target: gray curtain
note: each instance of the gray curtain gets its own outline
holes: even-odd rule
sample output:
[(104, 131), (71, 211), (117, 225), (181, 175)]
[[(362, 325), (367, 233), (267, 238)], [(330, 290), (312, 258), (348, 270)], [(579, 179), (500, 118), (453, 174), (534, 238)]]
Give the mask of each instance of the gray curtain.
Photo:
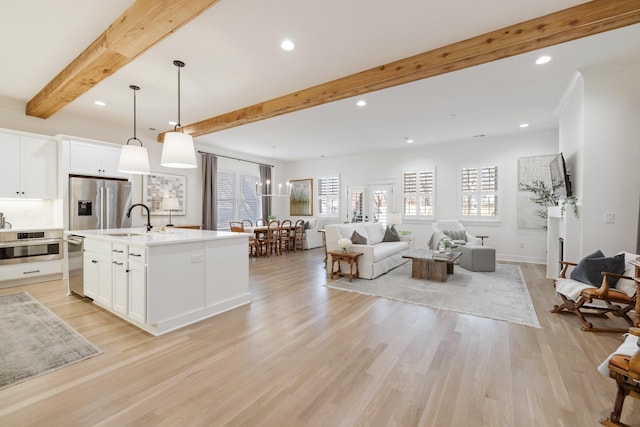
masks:
[(207, 230), (217, 230), (217, 176), (217, 157), (213, 155), (205, 153), (201, 153), (202, 163), (202, 214), (204, 229)]
[[(263, 192), (267, 191), (266, 182), (267, 180), (271, 181), (271, 188), (273, 188), (273, 183), (271, 179), (271, 166), (260, 164), (260, 179), (263, 184)], [(272, 213), (271, 205), (272, 197), (262, 196), (262, 215), (263, 219), (267, 220)]]

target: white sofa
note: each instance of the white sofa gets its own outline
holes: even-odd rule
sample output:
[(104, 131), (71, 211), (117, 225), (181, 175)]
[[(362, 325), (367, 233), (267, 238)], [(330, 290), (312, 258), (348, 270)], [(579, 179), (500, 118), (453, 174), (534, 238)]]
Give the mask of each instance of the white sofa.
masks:
[[(354, 231), (367, 239), (367, 245), (355, 244), (351, 247), (351, 251), (364, 253), (358, 259), (358, 265), (360, 278), (373, 279), (407, 262), (402, 256), (410, 247), (408, 238), (400, 235), (401, 241), (389, 242), (383, 242), (386, 226), (379, 223), (364, 223), (330, 224), (325, 226), (327, 251), (341, 251), (338, 242), (340, 238), (351, 238)], [(349, 271), (349, 264), (345, 263), (341, 267), (343, 271)]]

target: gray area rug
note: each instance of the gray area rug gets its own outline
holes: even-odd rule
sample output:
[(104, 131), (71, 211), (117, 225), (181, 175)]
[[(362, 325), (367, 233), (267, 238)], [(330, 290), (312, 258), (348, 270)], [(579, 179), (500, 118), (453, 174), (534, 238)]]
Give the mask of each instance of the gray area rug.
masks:
[(24, 291), (16, 294), (0, 296), (0, 390), (15, 384), (86, 359), (102, 353), (100, 350)]
[(454, 275), (449, 275), (447, 282), (437, 282), (411, 278), (411, 261), (373, 280), (355, 279), (350, 283), (346, 277), (328, 283), (327, 287), (335, 289), (382, 297), (407, 303), (427, 306), (471, 315), (499, 320), (540, 328), (538, 318), (519, 266), (507, 264), (496, 264), (496, 272), (471, 272), (455, 265)]

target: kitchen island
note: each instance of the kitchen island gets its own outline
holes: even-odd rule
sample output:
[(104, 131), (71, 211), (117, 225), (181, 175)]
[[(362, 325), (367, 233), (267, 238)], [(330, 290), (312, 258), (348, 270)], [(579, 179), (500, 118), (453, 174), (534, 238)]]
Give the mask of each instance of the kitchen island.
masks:
[(248, 268), (248, 235), (243, 233), (170, 228), (148, 232), (143, 228), (130, 229), (80, 230), (67, 231), (68, 235), (84, 236), (84, 294), (97, 304), (154, 335), (160, 335), (198, 321), (250, 303)]

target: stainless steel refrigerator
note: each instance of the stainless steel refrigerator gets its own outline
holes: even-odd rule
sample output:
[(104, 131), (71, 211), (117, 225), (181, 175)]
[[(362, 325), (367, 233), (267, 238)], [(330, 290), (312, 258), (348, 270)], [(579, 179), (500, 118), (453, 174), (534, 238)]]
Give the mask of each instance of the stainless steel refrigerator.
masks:
[(69, 198), (70, 202), (69, 213), (70, 217), (69, 224), (69, 230), (124, 228), (131, 227), (131, 219), (126, 216), (127, 211), (131, 205), (131, 184), (128, 180), (70, 176), (69, 183)]

